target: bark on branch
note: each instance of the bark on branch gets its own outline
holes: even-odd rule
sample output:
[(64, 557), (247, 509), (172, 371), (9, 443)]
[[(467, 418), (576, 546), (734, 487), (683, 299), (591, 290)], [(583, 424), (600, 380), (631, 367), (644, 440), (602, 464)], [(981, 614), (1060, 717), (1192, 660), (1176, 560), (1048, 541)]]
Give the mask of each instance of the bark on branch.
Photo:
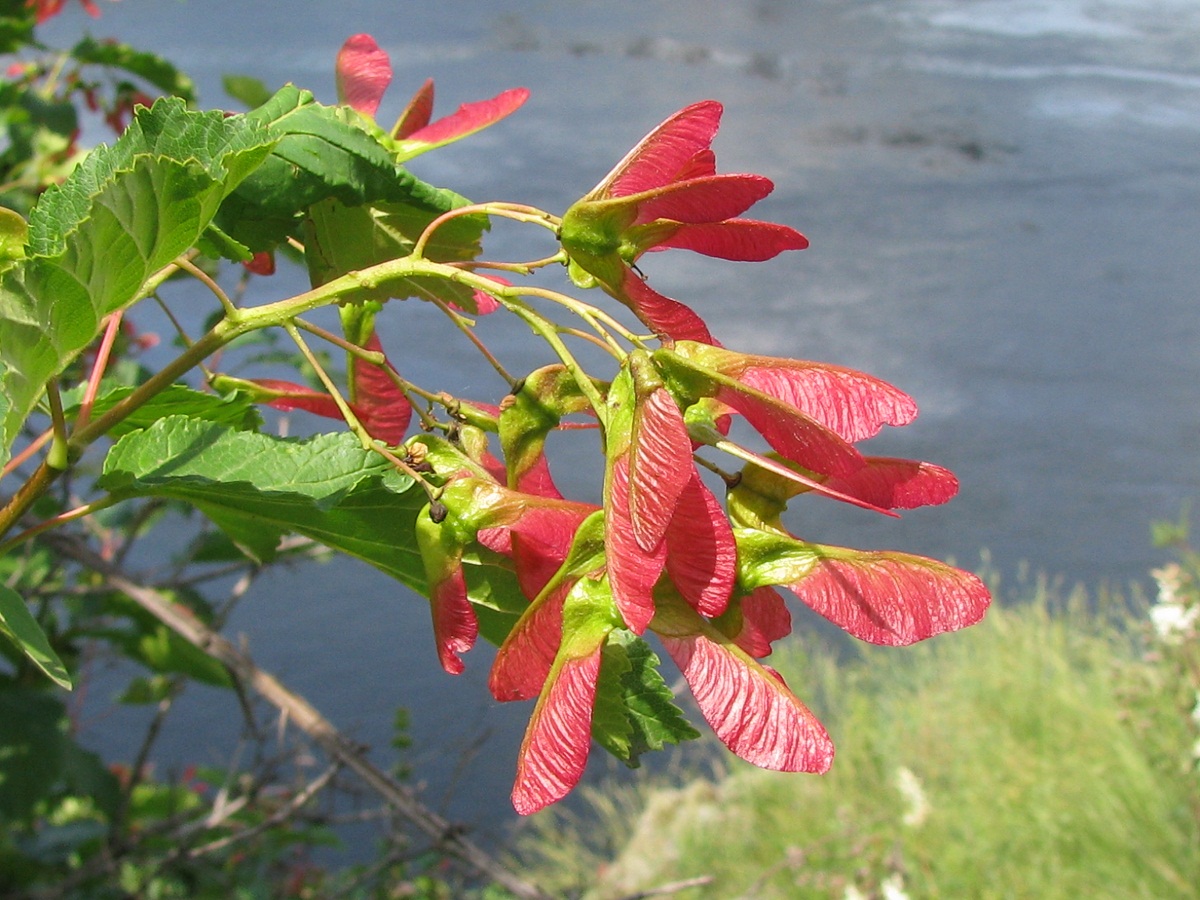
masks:
[(59, 549), (90, 569), (104, 576), (111, 586), (125, 594), (179, 636), (221, 663), (244, 685), (249, 687), (319, 745), (329, 757), (353, 771), (397, 813), (430, 838), (443, 850), (519, 897), (531, 900), (552, 900), (549, 896), (513, 872), (462, 834), (461, 829), (422, 803), (410, 788), (394, 779), (367, 759), (363, 748), (344, 735), (303, 697), (291, 691), (272, 675), (257, 667), (249, 656), (203, 623), (187, 608), (173, 602), (159, 591), (135, 582), (80, 542), (56, 534), (52, 540)]

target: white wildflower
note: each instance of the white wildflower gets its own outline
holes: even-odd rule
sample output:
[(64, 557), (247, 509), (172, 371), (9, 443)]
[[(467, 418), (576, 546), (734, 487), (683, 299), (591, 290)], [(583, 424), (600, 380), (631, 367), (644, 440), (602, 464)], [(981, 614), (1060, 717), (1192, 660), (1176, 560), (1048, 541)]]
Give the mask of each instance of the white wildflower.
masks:
[(894, 873), (884, 880), (880, 885), (881, 897), (885, 900), (909, 900), (908, 894), (904, 891), (903, 876), (899, 873)]
[(866, 896), (853, 884), (848, 884), (845, 889), (843, 896), (843, 900), (866, 900)]
[(1159, 639), (1168, 644), (1178, 644), (1184, 636), (1194, 631), (1200, 618), (1200, 605), (1189, 604), (1183, 594), (1183, 572), (1177, 564), (1171, 564), (1151, 571), (1158, 585), (1158, 596), (1156, 602), (1150, 609), (1151, 622)]
[(1183, 584), (1183, 573), (1181, 568), (1177, 563), (1172, 563), (1150, 571), (1158, 586), (1158, 602), (1169, 604), (1184, 605), (1179, 597)]
[(910, 768), (902, 766), (897, 769), (895, 782), (898, 790), (907, 804), (907, 808), (902, 817), (903, 824), (910, 827), (916, 827), (922, 824), (932, 809), (919, 778)]

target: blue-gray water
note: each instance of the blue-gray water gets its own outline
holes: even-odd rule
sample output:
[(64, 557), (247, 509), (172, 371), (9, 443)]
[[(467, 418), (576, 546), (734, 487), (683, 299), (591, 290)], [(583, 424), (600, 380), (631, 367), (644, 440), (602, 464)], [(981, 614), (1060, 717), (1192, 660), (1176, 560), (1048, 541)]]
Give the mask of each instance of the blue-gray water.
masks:
[[(985, 547), (1003, 574), (1023, 564), (1076, 581), (1127, 585), (1162, 557), (1149, 546), (1148, 527), (1199, 494), (1200, 416), (1200, 7), (1190, 0), (865, 2), (769, 0), (394, 3), (102, 1), (104, 17), (95, 24), (74, 9), (46, 33), (53, 40), (85, 27), (157, 49), (198, 78), (206, 104), (221, 105), (220, 74), (253, 73), (273, 86), (290, 79), (332, 102), (332, 59), (344, 37), (370, 31), (391, 55), (397, 79), (378, 118), (387, 122), (423, 78), (436, 77), (440, 111), (523, 84), (533, 95), (521, 113), (476, 138), (416, 162), (417, 174), (477, 199), (510, 199), (559, 211), (594, 184), (648, 128), (688, 102), (712, 96), (727, 105), (717, 149), (722, 171), (758, 171), (776, 180), (777, 190), (754, 214), (800, 227), (813, 247), (762, 265), (723, 263), (680, 252), (656, 255), (644, 266), (658, 289), (692, 303), (729, 347), (860, 367), (913, 393), (923, 412), (917, 422), (872, 444), (872, 452), (929, 459), (953, 468), (964, 486), (950, 506), (908, 513), (898, 522), (814, 502), (791, 522), (806, 538), (863, 547), (896, 547), (976, 566)], [(244, 633), (254, 656), (363, 741), (386, 746), (395, 705), (411, 707), (418, 776), (451, 816), (493, 829), (511, 815), (506, 798), (528, 705), (499, 706), (486, 693), (487, 648), (468, 655), (468, 674), (454, 680), (435, 667), (424, 603), (363, 565), (339, 563), (269, 574), (242, 606), (230, 630)], [(434, 317), (403, 307), (379, 326), (401, 371), (437, 373), (483, 395), (498, 386)], [(236, 704), (196, 691), (168, 746), (181, 758), (224, 759), (236, 732)], [(542, 237), (498, 228), (486, 255), (536, 255)], [(134, 735), (96, 733), (109, 752), (130, 754)], [(303, 283), (286, 274), (260, 286), (263, 301)], [(582, 455), (559, 461), (561, 482), (584, 465)], [(524, 338), (516, 333), (499, 347), (520, 361)]]

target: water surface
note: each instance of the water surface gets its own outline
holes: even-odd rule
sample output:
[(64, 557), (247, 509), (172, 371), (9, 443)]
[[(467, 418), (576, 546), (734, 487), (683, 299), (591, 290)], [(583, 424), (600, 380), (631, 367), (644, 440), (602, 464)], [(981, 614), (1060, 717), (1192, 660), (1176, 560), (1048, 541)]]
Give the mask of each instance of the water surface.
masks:
[[(519, 115), (472, 140), (414, 163), (417, 174), (477, 199), (512, 199), (561, 212), (665, 114), (708, 96), (726, 103), (725, 121), (716, 145), (722, 171), (758, 171), (776, 180), (778, 190), (755, 213), (801, 228), (812, 248), (763, 265), (724, 263), (678, 253), (657, 255), (644, 266), (657, 289), (692, 303), (729, 347), (860, 367), (912, 392), (923, 410), (916, 424), (881, 437), (871, 452), (930, 459), (955, 469), (962, 495), (944, 509), (913, 511), (897, 522), (815, 501), (797, 508), (790, 523), (799, 534), (823, 542), (904, 549), (977, 566), (984, 548), (1006, 576), (1023, 564), (1090, 584), (1140, 581), (1161, 556), (1148, 545), (1149, 522), (1172, 517), (1198, 492), (1200, 215), (1200, 9), (1192, 2), (986, 2), (787, 2), (446, 2), (438, 4), (213, 2), (188, 4), (121, 0), (95, 26), (80, 15), (59, 20), (58, 35), (86, 26), (158, 49), (198, 77), (206, 104), (221, 105), (220, 74), (253, 73), (273, 86), (291, 79), (332, 102), (332, 58), (348, 33), (370, 31), (393, 57), (397, 82), (379, 118), (386, 121), (425, 77), (435, 76), (442, 110), (521, 84), (533, 95)], [(365, 566), (339, 563), (270, 574), (232, 622), (257, 657), (358, 738), (385, 746), (395, 705), (412, 707), (418, 776), (427, 780), (432, 803), (487, 830), (508, 817), (507, 792), (528, 705), (498, 706), (486, 695), (487, 648), (468, 656), (468, 674), (455, 680), (436, 669), (424, 603)], [(501, 388), (435, 317), (407, 307), (380, 326), (396, 364), (484, 397)], [(187, 733), (173, 736), (175, 752), (224, 758), (237, 722), (230, 700), (197, 692)], [(594, 499), (591, 447), (581, 445), (556, 459), (560, 480)], [(487, 255), (538, 255), (540, 237), (498, 228)], [(522, 335), (494, 338), (518, 368), (535, 365)], [(286, 275), (260, 286), (264, 301), (302, 283)], [(103, 739), (115, 752), (131, 753), (111, 734)]]

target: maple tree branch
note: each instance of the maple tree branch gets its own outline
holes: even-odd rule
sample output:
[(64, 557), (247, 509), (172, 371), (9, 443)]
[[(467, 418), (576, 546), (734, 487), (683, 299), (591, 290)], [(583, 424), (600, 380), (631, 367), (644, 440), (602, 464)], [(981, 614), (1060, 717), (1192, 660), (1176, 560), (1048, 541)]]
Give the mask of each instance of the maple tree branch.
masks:
[(524, 900), (550, 900), (550, 896), (509, 869), (461, 833), (461, 829), (422, 803), (412, 790), (373, 764), (366, 756), (364, 747), (348, 738), (304, 698), (288, 689), (274, 676), (255, 665), (250, 656), (201, 622), (192, 612), (151, 587), (136, 583), (79, 541), (59, 534), (46, 537), (58, 550), (97, 573), (182, 638), (225, 666), (234, 677), (275, 708), (323, 749), (329, 757), (354, 772), (398, 814), (434, 841), (435, 845)]

